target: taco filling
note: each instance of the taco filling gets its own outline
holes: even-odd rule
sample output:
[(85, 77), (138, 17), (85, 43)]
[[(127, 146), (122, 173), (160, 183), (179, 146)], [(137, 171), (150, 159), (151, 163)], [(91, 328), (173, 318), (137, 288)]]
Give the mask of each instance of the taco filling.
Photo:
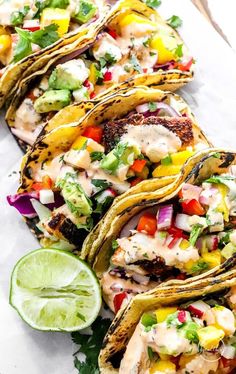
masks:
[(63, 108), (73, 103), (94, 98), (108, 89), (140, 74), (153, 74), (160, 71), (178, 69), (186, 72), (190, 71), (193, 60), (185, 47), (174, 31), (167, 25), (150, 20), (134, 13), (129, 13), (118, 17), (102, 32), (98, 36), (96, 42), (76, 59), (73, 51), (73, 59), (67, 60), (71, 57), (66, 56), (66, 62), (62, 61), (52, 71), (48, 72), (36, 86), (30, 90), (16, 111), (14, 124), (11, 124), (13, 133), (19, 138), (25, 142), (32, 145), (37, 136), (42, 128), (43, 124)]
[(104, 299), (112, 310), (116, 312), (120, 309), (121, 305), (128, 302), (130, 298), (139, 293), (145, 292), (156, 286), (162, 281), (174, 278), (181, 279), (200, 274), (219, 265), (234, 254), (236, 250), (236, 187), (235, 166), (231, 166), (229, 174), (213, 175), (198, 186), (186, 183), (182, 187), (177, 198), (172, 199), (166, 204), (161, 204), (143, 211), (132, 218), (121, 231), (119, 238), (112, 243), (113, 253), (110, 260), (110, 267), (103, 275), (101, 282), (103, 290)]
[[(159, 374), (163, 373), (170, 374), (211, 374), (215, 373), (219, 374), (234, 373), (236, 369), (236, 341), (235, 332), (236, 328), (235, 313), (235, 304), (228, 303), (226, 297), (218, 300), (212, 299), (199, 300), (176, 306), (161, 307), (151, 312), (147, 312), (143, 314), (128, 344), (120, 366), (119, 373), (134, 374)], [(234, 294), (234, 289), (228, 296), (228, 299), (232, 299)]]
[[(193, 133), (192, 120), (184, 115), (186, 109), (180, 108), (183, 112), (178, 114), (167, 103), (170, 98), (178, 105), (173, 96), (165, 97), (164, 101), (144, 103), (131, 112), (124, 118), (119, 119), (96, 126), (92, 125), (87, 127), (84, 131), (74, 142), (68, 151), (62, 152), (45, 162), (35, 164), (35, 168), (30, 171), (33, 180), (32, 191), (9, 198), (9, 202), (17, 208), (24, 215), (28, 216), (37, 212), (40, 219), (38, 227), (46, 236), (55, 236), (60, 239), (67, 239), (71, 244), (78, 245), (83, 241), (86, 230), (90, 231), (94, 224), (107, 209), (116, 195), (122, 194), (141, 181), (154, 177), (165, 175), (172, 175), (178, 173), (186, 159), (193, 155), (197, 148), (205, 145), (201, 143), (197, 143)], [(38, 204), (52, 208), (59, 195), (64, 204), (58, 205), (57, 201), (55, 209), (46, 211), (46, 218), (41, 216), (34, 204), (34, 209), (30, 208), (26, 212), (18, 204), (20, 200), (25, 203), (27, 194), (29, 206), (32, 192), (35, 196)], [(175, 117), (167, 117), (172, 113), (178, 115)]]
[(0, 74), (4, 72), (4, 67), (8, 65), (12, 62), (17, 62), (21, 60), (25, 57), (35, 52), (52, 44), (69, 32), (74, 31), (82, 25), (96, 19), (98, 15), (98, 6), (96, 0), (42, 0), (38, 1), (32, 0), (2, 0), (0, 6)]

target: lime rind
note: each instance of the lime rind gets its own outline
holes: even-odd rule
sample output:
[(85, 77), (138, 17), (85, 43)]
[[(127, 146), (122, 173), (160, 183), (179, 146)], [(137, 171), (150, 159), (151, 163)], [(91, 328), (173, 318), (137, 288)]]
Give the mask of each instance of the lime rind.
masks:
[(23, 320), (33, 328), (44, 331), (60, 331), (69, 332), (81, 330), (91, 325), (96, 318), (100, 310), (102, 301), (100, 285), (95, 274), (84, 261), (72, 254), (65, 251), (49, 248), (34, 250), (22, 258), (18, 261), (13, 270), (11, 278), (10, 303), (17, 311)]

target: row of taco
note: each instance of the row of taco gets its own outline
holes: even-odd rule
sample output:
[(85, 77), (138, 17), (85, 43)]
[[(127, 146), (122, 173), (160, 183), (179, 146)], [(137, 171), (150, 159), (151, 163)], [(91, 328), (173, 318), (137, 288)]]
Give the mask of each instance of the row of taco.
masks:
[[(104, 299), (111, 310), (117, 314), (106, 336), (100, 356), (100, 369), (102, 373), (183, 374), (233, 373), (235, 369), (235, 302), (236, 203), (236, 157), (234, 152), (214, 148), (200, 128), (187, 103), (174, 91), (193, 79), (193, 59), (177, 32), (161, 18), (158, 13), (139, 0), (123, 0), (112, 3), (86, 1), (90, 3), (91, 17), (81, 22), (70, 1), (65, 1), (64, 10), (70, 15), (66, 31), (54, 44), (4, 68), (0, 83), (0, 95), (3, 103), (7, 95), (9, 103), (6, 120), (23, 151), (27, 151), (22, 160), (20, 185), (16, 195), (7, 196), (9, 204), (15, 207), (26, 220), (28, 225), (44, 247), (72, 250), (90, 264), (100, 280)], [(13, 24), (4, 28), (10, 35)], [(56, 8), (53, 0), (46, 7)], [(31, 21), (29, 10), (26, 21)], [(45, 17), (37, 13), (40, 21)]]

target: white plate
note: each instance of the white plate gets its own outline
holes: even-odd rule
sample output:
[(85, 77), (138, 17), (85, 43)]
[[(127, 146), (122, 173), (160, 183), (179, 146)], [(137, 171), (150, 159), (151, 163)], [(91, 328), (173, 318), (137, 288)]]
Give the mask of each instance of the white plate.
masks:
[[(68, 374), (76, 372), (73, 368), (73, 359), (72, 354), (76, 349), (71, 342), (70, 335), (55, 333), (41, 333), (31, 329), (23, 323), (18, 315), (8, 304), (9, 283), (11, 271), (15, 263), (26, 252), (37, 248), (38, 244), (26, 227), (20, 216), (14, 209), (7, 206), (5, 195), (16, 192), (18, 175), (11, 173), (17, 170), (20, 163), (21, 153), (11, 135), (5, 127), (0, 126), (0, 176), (1, 180), (0, 189), (0, 241), (1, 245), (0, 254), (1, 275), (0, 288), (0, 374)], [(195, 81), (182, 90), (181, 93), (191, 106), (201, 126), (212, 141), (216, 146), (235, 147), (236, 131), (236, 96), (235, 92), (236, 84), (236, 76), (235, 71), (236, 61), (234, 53), (230, 48), (196, 9), (189, 0), (163, 0), (163, 4), (160, 8), (160, 13), (166, 18), (174, 14), (179, 15), (183, 20), (183, 25), (180, 32), (191, 51), (197, 62)]]

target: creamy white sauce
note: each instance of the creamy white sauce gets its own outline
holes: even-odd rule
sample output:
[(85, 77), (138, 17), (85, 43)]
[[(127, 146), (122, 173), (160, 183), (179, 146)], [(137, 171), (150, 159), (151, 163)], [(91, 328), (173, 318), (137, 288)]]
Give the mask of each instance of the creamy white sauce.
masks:
[(131, 143), (136, 143), (139, 148), (141, 148), (142, 153), (148, 157), (151, 162), (159, 162), (162, 158), (166, 156), (170, 153), (174, 153), (178, 151), (181, 147), (182, 143), (178, 136), (161, 125), (145, 125), (141, 126), (129, 125), (126, 133), (121, 136), (121, 141)]
[(65, 167), (63, 167), (63, 162), (62, 164), (61, 158), (63, 155), (64, 154), (60, 154), (51, 161), (47, 163), (44, 164), (42, 169), (42, 165), (38, 165), (40, 166), (36, 169), (34, 171), (33, 179), (36, 181), (42, 181), (42, 178), (46, 175), (47, 175), (51, 178), (53, 182), (56, 182), (57, 178), (61, 177), (60, 173), (62, 168), (62, 166), (66, 172), (74, 172), (73, 168), (66, 167), (68, 168), (66, 170)]
[(80, 172), (78, 175), (78, 182), (88, 197), (90, 197), (92, 194), (93, 190), (93, 186), (90, 179), (87, 177), (86, 172)]
[(186, 374), (186, 372), (188, 372), (192, 374), (204, 374), (215, 373), (219, 365), (219, 355), (211, 353), (205, 354), (204, 352), (204, 355), (197, 354), (199, 355), (194, 356), (192, 360), (186, 364), (185, 368), (181, 370), (181, 369), (176, 372), (179, 374)]
[(13, 12), (17, 12), (21, 11), (24, 7), (25, 6), (30, 6), (30, 10), (28, 15), (27, 15), (26, 19), (32, 19), (34, 15), (37, 11), (37, 9), (35, 5), (35, 0), (13, 0), (7, 1), (5, 0), (4, 2), (0, 4), (0, 23), (2, 26), (6, 26), (11, 25), (11, 17)]
[(122, 27), (121, 29), (121, 33), (122, 37), (127, 38), (134, 38), (132, 37), (138, 38), (142, 36), (147, 36), (147, 34), (150, 34), (157, 30), (157, 27), (158, 26), (147, 23), (139, 23), (133, 22), (129, 24)]
[(91, 164), (91, 160), (89, 152), (86, 150), (74, 150), (72, 149), (66, 153), (64, 157), (64, 161), (69, 165), (74, 167), (77, 168), (85, 169), (85, 170), (89, 168)]
[(147, 259), (151, 261), (152, 260), (159, 256), (163, 258), (167, 266), (174, 266), (182, 270), (184, 264), (190, 260), (197, 261), (199, 258), (199, 254), (197, 248), (190, 246), (186, 249), (181, 249), (179, 245), (182, 239), (180, 239), (172, 249), (168, 248), (168, 241), (164, 242), (157, 235), (153, 237), (142, 233), (138, 232), (128, 238), (117, 239), (120, 248), (124, 250), (123, 256), (125, 264), (133, 263), (139, 260)]
[(98, 61), (102, 58), (104, 58), (106, 54), (110, 54), (116, 61), (118, 61), (122, 58), (122, 54), (120, 49), (115, 39), (110, 36), (109, 34), (105, 33), (103, 33), (100, 39), (94, 44), (93, 49), (93, 54), (94, 58)]

